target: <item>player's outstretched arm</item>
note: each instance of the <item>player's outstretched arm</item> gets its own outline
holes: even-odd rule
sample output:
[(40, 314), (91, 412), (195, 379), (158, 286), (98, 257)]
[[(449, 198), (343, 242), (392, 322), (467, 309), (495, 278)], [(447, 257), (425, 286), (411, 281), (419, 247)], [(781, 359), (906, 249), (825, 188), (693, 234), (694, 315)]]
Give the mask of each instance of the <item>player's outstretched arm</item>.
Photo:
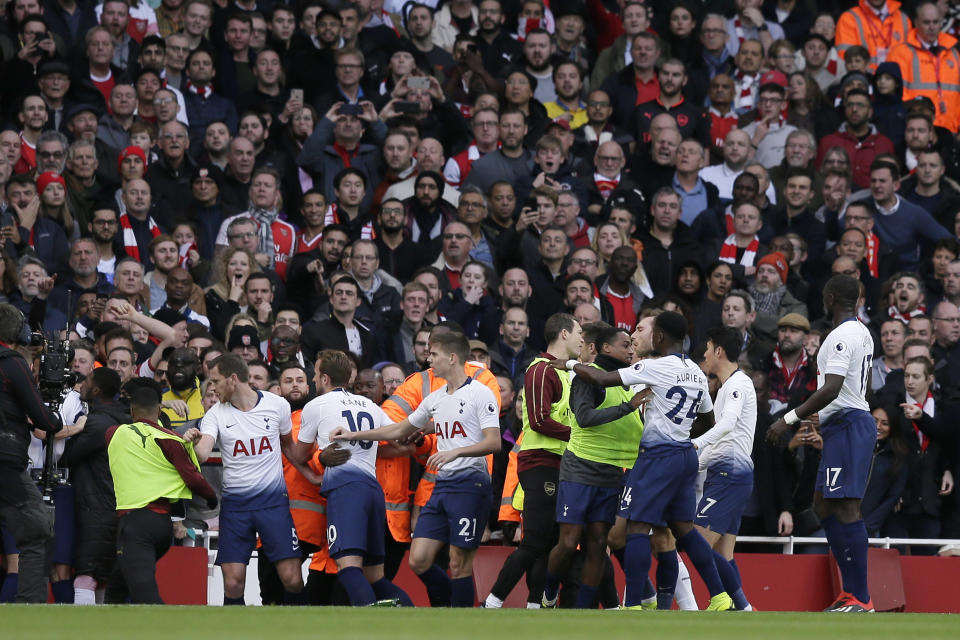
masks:
[(578, 376), (596, 386), (602, 387), (621, 386), (623, 383), (617, 371), (608, 372), (589, 366), (577, 363), (573, 360), (564, 361), (562, 360), (553, 360), (549, 364), (557, 369), (574, 371)]
[(210, 434), (202, 434), (200, 430), (194, 427), (189, 429), (184, 433), (183, 438), (194, 445), (194, 450), (199, 462), (204, 463), (209, 457), (215, 444), (215, 440)]
[(486, 428), (482, 430), (483, 439), (479, 443), (451, 450), (435, 452), (427, 461), (427, 466), (439, 469), (445, 464), (461, 457), (480, 457), (501, 451), (501, 433), (499, 428)]
[(329, 436), (330, 442), (341, 441), (366, 441), (395, 440), (406, 437), (419, 429), (411, 423), (407, 417), (400, 422), (393, 424), (380, 427), (375, 429), (353, 432), (346, 427), (341, 426), (336, 428), (330, 432)]
[(836, 399), (839, 394), (844, 382), (844, 376), (833, 374), (825, 374), (824, 384), (819, 388), (801, 405), (776, 421), (770, 428), (767, 434), (767, 442), (774, 443), (778, 442), (789, 426), (820, 411)]

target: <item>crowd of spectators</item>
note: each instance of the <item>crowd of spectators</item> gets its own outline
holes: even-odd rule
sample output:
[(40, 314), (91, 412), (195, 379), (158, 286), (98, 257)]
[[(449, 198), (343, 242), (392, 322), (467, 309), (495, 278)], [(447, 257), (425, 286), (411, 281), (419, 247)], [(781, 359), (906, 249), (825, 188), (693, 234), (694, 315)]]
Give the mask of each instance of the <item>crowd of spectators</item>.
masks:
[[(399, 0), (104, 0), (14, 0), (0, 4), (0, 298), (20, 308), (36, 331), (70, 330), (78, 372), (108, 366), (122, 377), (153, 376), (167, 388), (165, 415), (177, 427), (194, 424), (217, 397), (204, 383), (208, 362), (223, 352), (239, 353), (250, 365), (250, 385), (293, 397), (284, 376), (300, 367), (309, 382), (318, 350), (343, 349), (356, 363), (355, 391), (381, 403), (409, 375), (426, 368), (428, 328), (445, 320), (463, 327), (476, 358), (499, 376), (505, 447), (495, 467), (502, 488), (507, 455), (520, 429), (514, 406), (528, 362), (544, 350), (543, 324), (556, 311), (633, 330), (644, 309), (680, 310), (691, 326), (686, 345), (695, 354), (709, 328), (722, 323), (743, 334), (742, 366), (753, 377), (761, 405), (755, 448), (756, 489), (744, 517), (743, 534), (807, 534), (820, 529), (811, 509), (819, 443), (798, 439), (771, 447), (762, 435), (774, 419), (814, 390), (819, 339), (831, 329), (819, 293), (831, 274), (850, 274), (863, 284), (858, 318), (874, 332), (877, 353), (870, 371), (879, 438), (864, 514), (871, 533), (916, 537), (960, 537), (960, 505), (953, 484), (960, 462), (960, 433), (951, 417), (960, 398), (960, 51), (960, 4), (954, 2), (762, 0), (461, 0), (410, 2)], [(64, 421), (75, 425), (84, 408), (78, 397)], [(198, 508), (191, 517), (208, 526), (215, 516)], [(487, 536), (501, 529), (493, 512)]]

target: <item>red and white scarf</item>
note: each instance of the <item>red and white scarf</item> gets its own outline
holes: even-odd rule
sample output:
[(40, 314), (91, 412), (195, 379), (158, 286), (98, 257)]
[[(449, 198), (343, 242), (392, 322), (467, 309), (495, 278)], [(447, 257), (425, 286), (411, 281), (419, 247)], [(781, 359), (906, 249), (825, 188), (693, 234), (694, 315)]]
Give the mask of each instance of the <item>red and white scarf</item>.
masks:
[(614, 179), (608, 178), (599, 173), (594, 173), (594, 184), (604, 200), (607, 200), (614, 190), (618, 187), (620, 180), (620, 174)]
[(916, 308), (906, 313), (902, 313), (894, 306), (890, 306), (888, 309), (888, 314), (890, 318), (898, 320), (907, 325), (912, 318), (926, 314), (926, 309), (924, 305), (920, 305)]
[[(737, 264), (737, 254), (738, 248), (736, 244), (736, 234), (731, 234), (725, 240), (722, 245), (719, 257), (720, 261), (732, 264)], [(755, 235), (745, 249), (741, 258), (739, 264), (746, 267), (754, 266), (759, 246), (759, 237)]]
[(872, 277), (877, 278), (878, 276), (878, 246), (879, 240), (875, 233), (871, 233), (867, 239), (867, 255), (866, 255), (869, 271)]
[(186, 79), (185, 84), (186, 90), (198, 95), (205, 100), (209, 98), (213, 94), (213, 89), (212, 85), (207, 85), (202, 87), (198, 87), (192, 83), (189, 79)]
[(199, 251), (197, 245), (194, 243), (184, 243), (179, 246), (179, 254), (178, 263), (181, 268), (188, 268), (189, 257), (189, 253), (191, 250), (195, 251)]
[[(119, 223), (122, 230), (122, 235), (125, 252), (138, 261), (141, 261), (140, 253), (135, 233), (129, 218), (129, 214), (125, 213), (119, 217)], [(162, 233), (152, 217), (148, 216), (147, 222), (150, 233), (154, 238)]]
[(727, 206), (724, 213), (725, 226), (725, 230), (728, 235), (734, 234), (735, 230), (734, 225), (734, 215), (732, 209), (732, 204)]
[(785, 365), (780, 355), (780, 349), (778, 345), (775, 350), (772, 358), (774, 367), (780, 370), (785, 382), (787, 390), (791, 388), (797, 375), (808, 363), (808, 357), (805, 349), (800, 349), (800, 358), (795, 366), (792, 370)]
[(741, 71), (737, 71), (735, 75), (736, 80), (740, 85), (740, 91), (735, 104), (737, 110), (748, 110), (754, 107), (755, 98), (753, 89), (758, 79), (758, 74), (750, 75), (745, 74)]
[[(932, 393), (928, 390), (926, 397), (923, 403), (915, 401), (912, 403), (923, 411), (923, 413), (930, 417), (934, 417), (935, 407), (934, 399)], [(921, 451), (926, 451), (930, 443), (930, 438), (920, 429), (917, 421), (911, 421), (915, 433), (920, 444)]]
[(735, 33), (738, 39), (738, 50), (740, 45), (742, 45), (746, 39), (743, 27), (739, 15), (734, 18), (734, 27)]

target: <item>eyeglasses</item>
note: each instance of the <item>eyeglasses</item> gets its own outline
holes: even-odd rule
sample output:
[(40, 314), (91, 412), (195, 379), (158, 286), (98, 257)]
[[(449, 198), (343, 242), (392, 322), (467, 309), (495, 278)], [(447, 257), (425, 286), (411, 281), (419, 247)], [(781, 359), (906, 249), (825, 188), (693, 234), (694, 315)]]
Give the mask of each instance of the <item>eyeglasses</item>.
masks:
[(952, 323), (955, 324), (960, 323), (960, 317), (933, 317), (934, 320)]
[(484, 128), (490, 128), (498, 126), (499, 123), (495, 121), (474, 121), (473, 124), (475, 127)]
[(470, 237), (468, 234), (460, 233), (444, 233), (441, 237), (445, 240), (455, 239), (458, 240), (464, 240)]
[(252, 238), (257, 237), (257, 233), (253, 232), (242, 232), (240, 233), (235, 233), (228, 236), (229, 239), (248, 239)]
[(384, 379), (383, 381), (385, 385), (398, 385), (402, 384), (403, 380), (404, 379)]
[(299, 341), (295, 338), (283, 337), (275, 337), (271, 339), (271, 343), (277, 345), (290, 345), (295, 344)]
[(484, 208), (484, 202), (470, 202), (462, 200), (460, 202), (460, 206), (467, 209), (480, 208)]
[(353, 254), (351, 258), (352, 261), (363, 262), (375, 262), (377, 259), (377, 257), (372, 255), (361, 255)]
[(168, 140), (175, 139), (179, 140), (183, 140), (187, 139), (187, 134), (183, 133), (175, 133), (177, 134), (169, 133), (164, 133), (159, 136), (163, 139)]
[(48, 158), (62, 158), (65, 156), (65, 152), (61, 151), (39, 151), (35, 154), (39, 157)]
[(598, 156), (597, 159), (601, 162), (618, 162), (621, 158), (618, 156)]

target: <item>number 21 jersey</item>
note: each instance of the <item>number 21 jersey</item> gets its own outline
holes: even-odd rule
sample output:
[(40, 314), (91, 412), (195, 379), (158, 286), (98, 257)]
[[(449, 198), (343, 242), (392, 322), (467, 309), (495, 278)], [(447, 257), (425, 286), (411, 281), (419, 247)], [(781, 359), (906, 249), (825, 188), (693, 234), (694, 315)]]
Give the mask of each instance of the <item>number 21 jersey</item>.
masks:
[(644, 413), (644, 431), (641, 444), (645, 446), (667, 443), (687, 442), (694, 421), (699, 413), (706, 413), (712, 410), (713, 406), (708, 390), (706, 375), (691, 359), (680, 355), (673, 354), (659, 358), (642, 360), (618, 371), (623, 385), (645, 384), (652, 388), (653, 395)]

